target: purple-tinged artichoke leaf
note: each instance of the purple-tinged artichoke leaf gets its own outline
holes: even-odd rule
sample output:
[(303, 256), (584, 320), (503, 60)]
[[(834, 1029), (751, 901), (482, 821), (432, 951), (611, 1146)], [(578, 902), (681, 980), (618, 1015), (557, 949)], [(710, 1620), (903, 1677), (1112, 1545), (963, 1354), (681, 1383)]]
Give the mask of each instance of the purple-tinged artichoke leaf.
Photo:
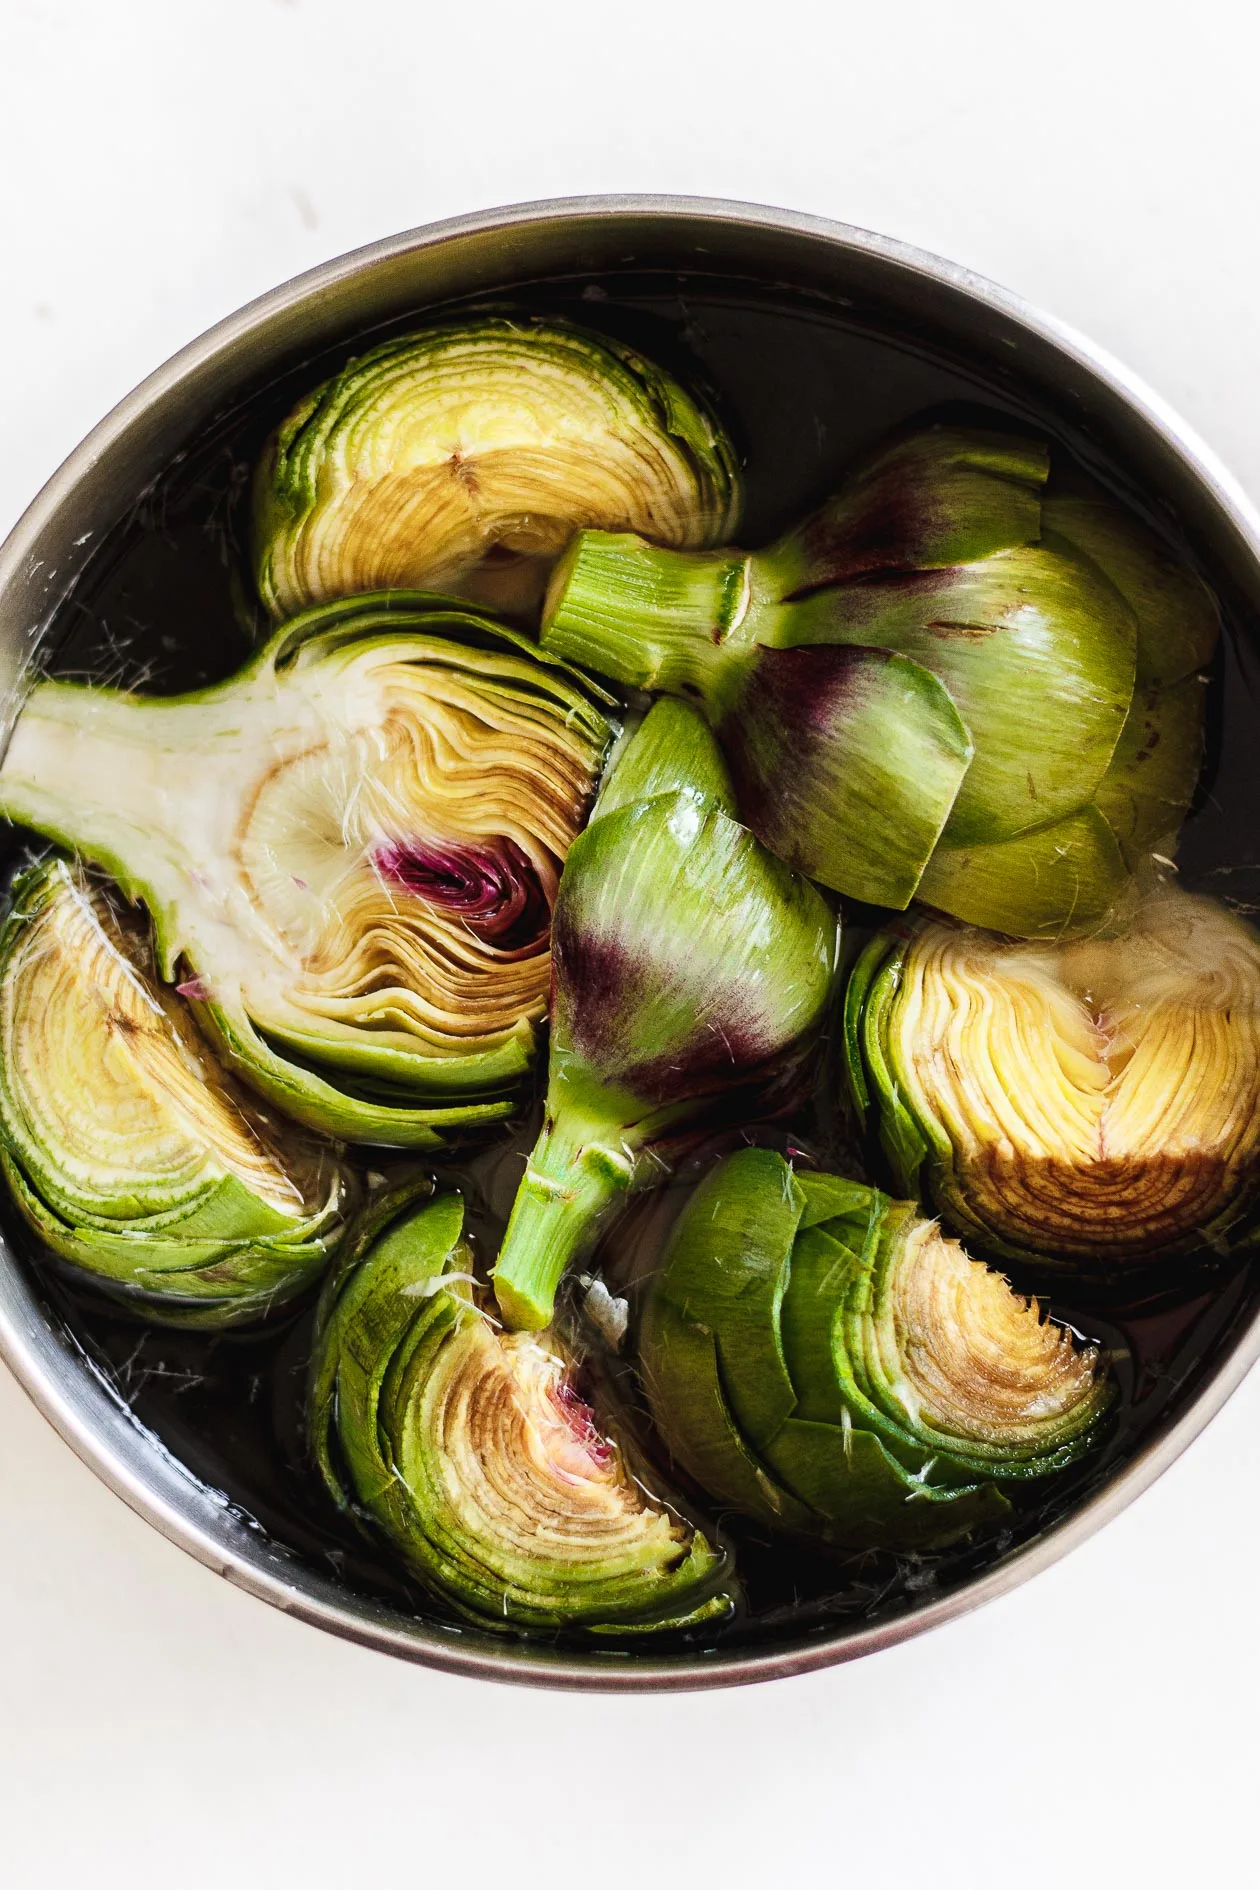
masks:
[(902, 908), (912, 899), (972, 763), (972, 742), (947, 689), (927, 668), (883, 650), (829, 647), (759, 651), (742, 692), (719, 726), (737, 789), (741, 815), (770, 849), (826, 886), (871, 903)]
[(1043, 491), (1050, 464), (1045, 443), (1020, 436), (941, 426), (921, 431), (893, 443), (865, 464), (832, 499), (762, 556), (774, 573), (779, 597), (879, 572), (935, 569), (969, 563), (1039, 539)]
[(817, 891), (720, 810), (682, 793), (635, 804), (596, 822), (573, 843), (553, 918), (553, 1045), (641, 1099), (646, 1111), (717, 1090), (767, 1065), (819, 1022), (830, 993), (836, 962), (836, 920)]

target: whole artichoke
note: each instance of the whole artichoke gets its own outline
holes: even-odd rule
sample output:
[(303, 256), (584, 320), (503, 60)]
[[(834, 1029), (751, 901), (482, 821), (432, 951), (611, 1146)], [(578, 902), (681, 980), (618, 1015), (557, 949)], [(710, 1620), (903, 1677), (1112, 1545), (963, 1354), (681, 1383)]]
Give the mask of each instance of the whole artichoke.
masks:
[(622, 534), (582, 533), (558, 567), (546, 605), (543, 646), (621, 682), (697, 698), (727, 751), (742, 819), (788, 862), (837, 891), (899, 909), (915, 898), (968, 921), (1020, 936), (1060, 936), (1093, 928), (1112, 908), (1135, 858), (1179, 826), (1201, 765), (1203, 673), (1219, 632), (1214, 601), (1194, 574), (1111, 502), (1079, 482), (1049, 481), (1051, 455), (1042, 441), (941, 425), (914, 433), (877, 453), (816, 513), (762, 553), (668, 551)]

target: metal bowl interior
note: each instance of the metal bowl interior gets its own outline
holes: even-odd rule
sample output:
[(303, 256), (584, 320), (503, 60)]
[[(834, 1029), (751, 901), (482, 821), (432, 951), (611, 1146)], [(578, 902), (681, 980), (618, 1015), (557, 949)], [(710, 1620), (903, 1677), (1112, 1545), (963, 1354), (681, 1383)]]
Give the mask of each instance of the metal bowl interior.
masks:
[[(37, 498), (0, 553), (0, 679), (9, 705), (19, 703), (23, 673), (96, 546), (133, 510), (166, 467), (212, 422), (308, 362), (371, 331), (451, 300), (630, 272), (668, 279), (741, 281), (763, 293), (849, 313), (866, 328), (930, 353), (1018, 403), (1059, 415), (1081, 451), (1104, 460), (1143, 508), (1169, 522), (1213, 581), (1235, 623), (1254, 620), (1260, 605), (1260, 523), (1228, 475), (1156, 398), (1078, 337), (965, 271), (874, 235), (772, 209), (683, 199), (603, 198), (528, 205), (465, 218), (391, 239), (338, 260), (276, 290), (216, 327), (156, 372), (95, 429)], [(932, 1592), (891, 1618), (838, 1622), (706, 1654), (590, 1654), (498, 1639), (424, 1619), (355, 1590), (284, 1547), (190, 1471), (145, 1428), (46, 1301), (19, 1258), (0, 1240), (0, 1351), (32, 1397), (80, 1456), (138, 1512), (209, 1567), (257, 1596), (313, 1624), (403, 1657), (455, 1671), (527, 1683), (628, 1690), (744, 1683), (849, 1659), (932, 1627), (1030, 1577), (1104, 1523), (1162, 1471), (1220, 1407), (1260, 1351), (1260, 1308), (1247, 1285), (1206, 1336), (1193, 1370), (1107, 1481), (1032, 1540), (944, 1592)], [(1239, 696), (1244, 679), (1231, 671), (1225, 692)]]

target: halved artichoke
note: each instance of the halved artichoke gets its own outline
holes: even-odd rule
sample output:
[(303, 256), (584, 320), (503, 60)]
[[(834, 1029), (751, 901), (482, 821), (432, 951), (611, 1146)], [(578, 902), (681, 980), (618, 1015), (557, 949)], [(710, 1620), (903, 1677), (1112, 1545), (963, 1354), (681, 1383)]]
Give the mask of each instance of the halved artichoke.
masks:
[(227, 1077), (174, 994), (156, 980), (146, 936), (65, 860), (52, 859), (18, 879), (0, 936), (0, 1159), (19, 1210), (51, 1252), (158, 1323), (217, 1326), (257, 1320), (301, 1292), (319, 1275), (340, 1240), (356, 1190), (333, 1148), (263, 1114)]
[(1260, 941), (1246, 924), (1215, 902), (1166, 885), (1148, 894), (1127, 926), (1113, 936), (1059, 946), (1010, 944), (985, 933), (938, 924), (878, 935), (855, 966), (845, 1002), (849, 1080), (860, 1111), (873, 1115), (899, 1189), (927, 1192), (948, 1222), (993, 1251), (1016, 1257), (1052, 1258), (1105, 1276), (1144, 1260), (1238, 1239), (1260, 1186)]
[(313, 1449), (326, 1483), (341, 1508), (367, 1515), (421, 1578), (461, 1614), (488, 1628), (642, 1633), (689, 1626), (730, 1613), (727, 1557), (669, 1507), (646, 1493), (571, 1382), (569, 1362), (556, 1335), (503, 1336), (483, 1309), (463, 1231), (463, 1201), (451, 1193), (369, 1235), (330, 1281), (321, 1309), (312, 1362), (309, 1422)]
[(509, 632), (440, 598), (394, 593), (327, 607), (287, 625), (237, 677), (193, 695), (163, 699), (59, 682), (38, 684), (22, 711), (0, 773), (0, 811), (100, 864), (153, 913), (161, 976), (176, 978), (225, 1056), (254, 1086), (296, 1119), (354, 1142), (435, 1147), (445, 1131), (500, 1119), (531, 1059), (549, 988), (549, 916), (566, 850), (581, 826), (611, 731), (586, 686)]
[(1051, 454), (1040, 440), (935, 426), (883, 448), (818, 512), (761, 554), (670, 552), (625, 535), (583, 533), (558, 566), (544, 612), (543, 646), (624, 683), (698, 697), (724, 745), (743, 818), (769, 847), (824, 884), (869, 902), (903, 909), (914, 897), (971, 922), (1026, 937), (1094, 928), (1113, 906), (1135, 858), (1179, 826), (1201, 766), (1203, 675), (1218, 634), (1216, 606), (1203, 584), (1146, 531), (1091, 488), (1047, 488)]
[(768, 1527), (850, 1548), (910, 1549), (941, 1545), (1009, 1515), (1001, 1485), (1054, 1474), (1089, 1450), (1110, 1396), (1098, 1357), (940, 1232), (911, 1202), (897, 1202), (861, 1184), (794, 1169), (772, 1150), (744, 1149), (711, 1171), (686, 1206), (649, 1290), (638, 1337), (640, 1370), (655, 1422), (674, 1459), (711, 1497)]
[(258, 471), (256, 486), (256, 571), (262, 600), (277, 618), (355, 592), (414, 587), (455, 590), (501, 609), (533, 609), (541, 597), (548, 571), (576, 528), (632, 530), (664, 545), (699, 546), (723, 540), (736, 525), (740, 489), (735, 453), (714, 417), (663, 371), (620, 343), (559, 321), (486, 316), (420, 330), (369, 350), (300, 402), (274, 435)]
[(550, 1322), (557, 1283), (628, 1189), (664, 1176), (659, 1144), (736, 1095), (746, 1106), (807, 1050), (827, 1009), (837, 967), (838, 921), (816, 890), (769, 852), (721, 804), (729, 792), (720, 756), (701, 718), (683, 703), (656, 704), (614, 761), (591, 823), (569, 852), (555, 909), (550, 1060), (544, 1127), (525, 1170), (493, 1277), (496, 1297), (510, 1327), (541, 1328)]

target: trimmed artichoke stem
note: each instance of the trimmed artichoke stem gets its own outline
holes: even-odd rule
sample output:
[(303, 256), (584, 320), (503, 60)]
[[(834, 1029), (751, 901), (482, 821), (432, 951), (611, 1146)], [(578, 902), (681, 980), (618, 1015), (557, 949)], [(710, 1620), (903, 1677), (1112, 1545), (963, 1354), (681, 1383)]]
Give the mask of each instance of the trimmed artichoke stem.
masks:
[(678, 693), (704, 691), (729, 632), (742, 621), (747, 607), (748, 561), (742, 554), (681, 552), (653, 546), (633, 534), (580, 533), (556, 569), (544, 609), (543, 647), (571, 661), (640, 688)]
[(564, 1113), (546, 1125), (531, 1154), (513, 1207), (493, 1275), (496, 1298), (506, 1325), (513, 1330), (538, 1331), (551, 1324), (557, 1288), (567, 1269), (587, 1250), (607, 1209), (630, 1187), (634, 1174), (634, 1158), (628, 1149), (614, 1148), (595, 1138), (607, 1132), (607, 1125), (597, 1125)]
[[(170, 783), (159, 779), (156, 769), (169, 761), (169, 754), (194, 751), (206, 729), (206, 714), (199, 704), (136, 697), (126, 692), (50, 681), (39, 684), (30, 694), (17, 721), (0, 773), (0, 810), (10, 820), (66, 837), (66, 844), (112, 856), (120, 829), (143, 835), (151, 831), (155, 794), (170, 791)], [(182, 717), (188, 731), (182, 741), (178, 735)], [(108, 799), (102, 799), (102, 783), (108, 783)]]

